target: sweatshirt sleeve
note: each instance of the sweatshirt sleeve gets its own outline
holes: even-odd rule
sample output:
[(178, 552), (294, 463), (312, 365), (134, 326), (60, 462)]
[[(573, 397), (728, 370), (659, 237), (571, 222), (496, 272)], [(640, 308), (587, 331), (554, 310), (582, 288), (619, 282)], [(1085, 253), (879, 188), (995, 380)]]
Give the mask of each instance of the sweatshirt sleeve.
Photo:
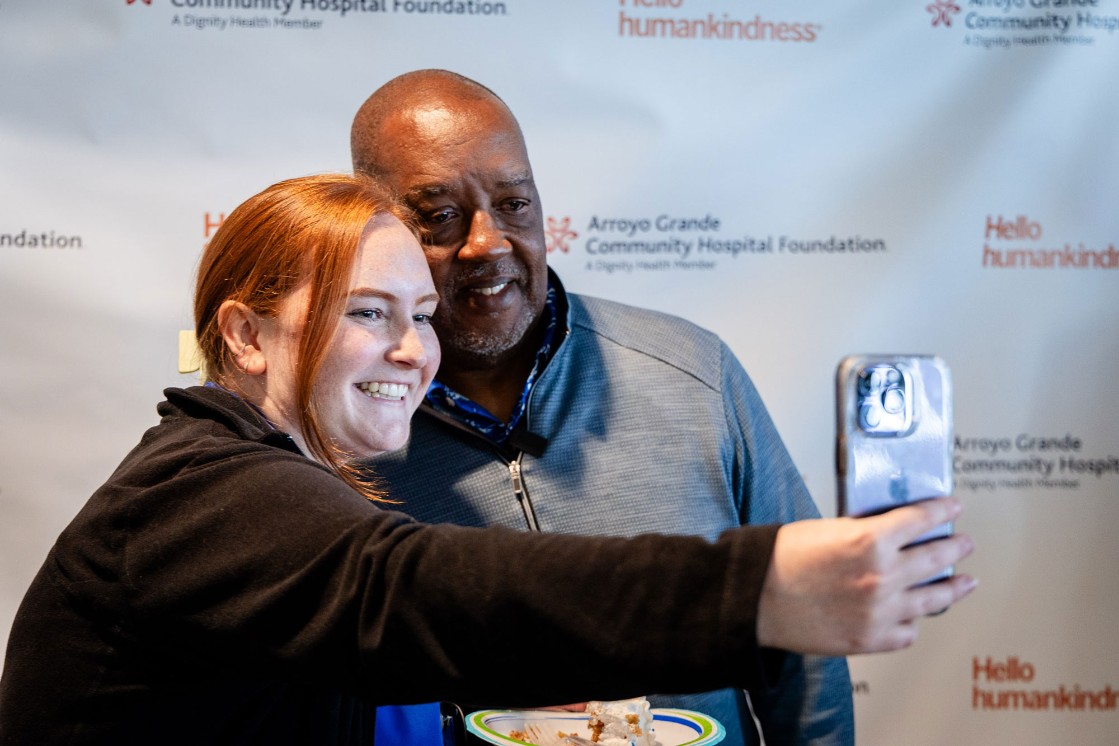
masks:
[(419, 524), (400, 513), (378, 509), (311, 461), (265, 447), (186, 470), (137, 496), (127, 494), (126, 479), (96, 498), (128, 509), (92, 510), (90, 521), (67, 532), (72, 551), (57, 554), (68, 588), (94, 604), (118, 606), (128, 632), (156, 650), (180, 651), (241, 674), (299, 676), (360, 692), (378, 703), (482, 698), (521, 707), (545, 702), (632, 696), (647, 691), (694, 691), (730, 686), (754, 688), (764, 679), (755, 636), (757, 604), (776, 533), (774, 526), (735, 529), (714, 542), (692, 537), (591, 538)]

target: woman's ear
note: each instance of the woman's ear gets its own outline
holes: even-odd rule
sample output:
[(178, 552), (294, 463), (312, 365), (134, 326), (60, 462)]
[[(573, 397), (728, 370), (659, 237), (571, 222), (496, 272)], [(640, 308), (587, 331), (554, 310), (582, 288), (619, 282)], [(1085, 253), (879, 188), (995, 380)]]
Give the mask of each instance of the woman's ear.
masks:
[(238, 369), (248, 375), (263, 375), (267, 369), (266, 360), (259, 342), (260, 326), (260, 319), (256, 312), (241, 302), (226, 300), (220, 305), (217, 316), (218, 326), (226, 346)]

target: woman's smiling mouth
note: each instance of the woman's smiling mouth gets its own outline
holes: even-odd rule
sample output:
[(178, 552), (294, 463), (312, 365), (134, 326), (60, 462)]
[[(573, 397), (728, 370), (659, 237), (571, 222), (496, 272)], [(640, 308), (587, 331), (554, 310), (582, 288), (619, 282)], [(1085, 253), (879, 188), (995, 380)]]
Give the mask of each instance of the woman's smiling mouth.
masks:
[(363, 382), (356, 385), (358, 389), (370, 397), (398, 401), (403, 400), (407, 395), (411, 387), (409, 384), (382, 382)]

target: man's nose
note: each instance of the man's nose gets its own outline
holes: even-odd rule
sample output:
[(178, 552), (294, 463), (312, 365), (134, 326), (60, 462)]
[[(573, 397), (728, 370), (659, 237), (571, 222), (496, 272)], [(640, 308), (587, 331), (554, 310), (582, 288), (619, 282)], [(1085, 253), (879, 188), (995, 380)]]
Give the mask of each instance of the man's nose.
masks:
[(474, 213), (472, 217), (469, 234), (465, 243), (459, 251), (459, 259), (463, 261), (481, 262), (494, 261), (512, 252), (512, 245), (490, 213), (486, 211), (480, 210)]

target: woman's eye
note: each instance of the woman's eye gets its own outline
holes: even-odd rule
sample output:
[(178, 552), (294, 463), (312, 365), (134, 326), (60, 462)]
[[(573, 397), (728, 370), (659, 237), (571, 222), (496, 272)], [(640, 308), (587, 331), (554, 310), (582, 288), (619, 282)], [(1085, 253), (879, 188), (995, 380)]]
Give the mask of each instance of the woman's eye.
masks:
[(431, 324), (432, 314), (417, 314), (413, 316), (413, 320), (418, 324), (427, 325)]
[(379, 309), (361, 309), (350, 313), (350, 316), (370, 320), (376, 320), (384, 317), (384, 313)]

